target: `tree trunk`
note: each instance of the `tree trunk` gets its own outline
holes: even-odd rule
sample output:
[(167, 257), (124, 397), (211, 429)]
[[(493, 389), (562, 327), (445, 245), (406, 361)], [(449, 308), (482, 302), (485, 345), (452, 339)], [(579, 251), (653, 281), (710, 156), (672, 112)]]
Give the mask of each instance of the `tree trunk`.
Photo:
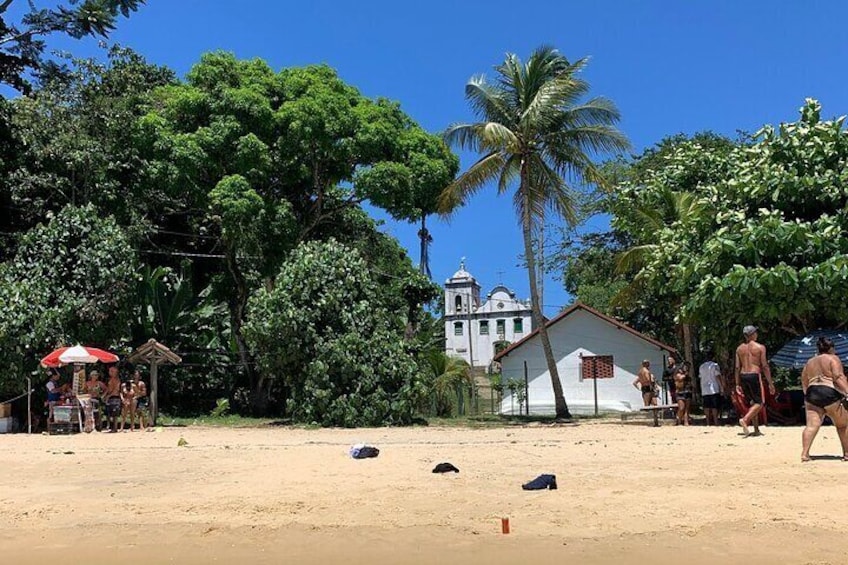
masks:
[(426, 214), (422, 214), (421, 221), (421, 228), (418, 233), (420, 240), (420, 258), (419, 269), (421, 273), (432, 279), (429, 263), (429, 245), (432, 239), (426, 227)]
[(692, 328), (690, 324), (684, 322), (682, 324), (682, 328), (684, 348), (684, 358), (689, 364), (691, 371), (694, 371), (694, 355), (693, 348), (694, 348), (692, 336)]
[(539, 295), (536, 277), (537, 273), (536, 268), (532, 237), (532, 230), (531, 207), (529, 200), (525, 166), (522, 162), (521, 175), (521, 183), (519, 189), (522, 193), (524, 200), (524, 210), (522, 222), (525, 252), (531, 296), (531, 312), (534, 325), (538, 330), (551, 380), (555, 403), (555, 411), (557, 419), (570, 419), (571, 415), (565, 399), (556, 363), (543, 317), (541, 300)]
[(245, 318), (246, 309), (249, 293), (246, 281), (238, 266), (234, 250), (228, 248), (225, 254), (227, 266), (234, 283), (234, 292), (230, 298), (230, 309), (231, 329), (238, 353), (240, 365), (248, 377), (251, 392), (250, 399), (250, 409), (252, 414), (256, 416), (263, 416), (267, 409), (268, 401), (267, 387), (263, 386), (263, 380), (254, 367), (251, 354), (242, 334), (242, 329)]

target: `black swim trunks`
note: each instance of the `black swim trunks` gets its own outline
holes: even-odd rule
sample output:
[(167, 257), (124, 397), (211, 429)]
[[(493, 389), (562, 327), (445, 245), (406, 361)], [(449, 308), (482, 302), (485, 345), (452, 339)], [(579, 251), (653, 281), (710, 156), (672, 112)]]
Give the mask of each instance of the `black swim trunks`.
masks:
[(812, 405), (820, 408), (824, 408), (832, 404), (843, 400), (844, 395), (834, 388), (826, 385), (812, 385), (809, 386), (805, 395), (805, 401)]
[(692, 392), (690, 391), (682, 391), (677, 393), (676, 397), (680, 400), (691, 400), (692, 398)]
[(120, 396), (112, 396), (107, 399), (106, 406), (106, 413), (108, 417), (113, 418), (120, 416), (122, 409), (122, 404)]
[(641, 393), (644, 394), (653, 394), (653, 387), (649, 385), (644, 385), (642, 386), (641, 387)]
[(762, 404), (763, 402), (761, 385), (760, 381), (761, 377), (758, 373), (741, 373), (741, 387), (748, 403), (752, 405), (755, 404)]
[(721, 395), (717, 393), (713, 394), (703, 395), (702, 397), (703, 409), (720, 409), (721, 405)]
[(148, 409), (149, 407), (149, 398), (145, 396), (143, 397), (138, 397), (136, 405), (137, 409)]

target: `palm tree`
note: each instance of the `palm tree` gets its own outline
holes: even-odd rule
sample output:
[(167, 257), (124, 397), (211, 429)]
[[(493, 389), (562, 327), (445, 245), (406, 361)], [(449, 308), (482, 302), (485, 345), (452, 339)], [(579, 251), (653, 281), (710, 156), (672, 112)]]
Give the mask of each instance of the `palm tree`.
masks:
[(548, 211), (572, 224), (576, 223), (575, 194), (577, 187), (589, 183), (605, 186), (605, 179), (591, 159), (592, 154), (624, 150), (629, 147), (628, 141), (614, 126), (621, 116), (612, 101), (598, 97), (581, 102), (589, 90), (589, 84), (578, 75), (588, 63), (585, 58), (572, 63), (552, 47), (542, 46), (534, 51), (525, 64), (515, 54), (507, 54), (505, 61), (495, 68), (498, 77), (491, 83), (483, 76), (474, 77), (466, 84), (466, 97), (481, 122), (452, 125), (444, 134), (446, 143), (483, 154), (479, 160), (443, 191), (440, 200), (441, 210), (448, 211), (462, 204), (491, 181), (496, 181), (498, 194), (504, 194), (514, 187), (513, 201), (522, 229), (532, 303), (532, 320), (539, 333), (552, 382), (557, 418), (570, 418), (546, 328), (543, 322), (533, 241)]
[(463, 406), (464, 392), (474, 385), (470, 364), (461, 358), (449, 356), (442, 351), (431, 351), (425, 358), (435, 413), (439, 416), (450, 416), (452, 410), (450, 398), (454, 393), (457, 398), (457, 409), (460, 416), (464, 411)]
[[(706, 201), (697, 197), (694, 193), (686, 191), (676, 191), (666, 186), (659, 191), (658, 201), (638, 203), (634, 209), (635, 218), (641, 225), (641, 232), (650, 236), (650, 240), (631, 247), (620, 254), (616, 261), (616, 271), (618, 275), (634, 274), (629, 282), (613, 300), (613, 304), (621, 305), (629, 302), (642, 291), (643, 281), (640, 275), (649, 258), (660, 252), (659, 234), (673, 224), (687, 225), (695, 222), (706, 214), (713, 213)], [(694, 366), (694, 348), (691, 324), (682, 320), (679, 324), (679, 330), (682, 335), (685, 360), (689, 362), (690, 366)], [(680, 309), (680, 300), (674, 304), (675, 309)]]

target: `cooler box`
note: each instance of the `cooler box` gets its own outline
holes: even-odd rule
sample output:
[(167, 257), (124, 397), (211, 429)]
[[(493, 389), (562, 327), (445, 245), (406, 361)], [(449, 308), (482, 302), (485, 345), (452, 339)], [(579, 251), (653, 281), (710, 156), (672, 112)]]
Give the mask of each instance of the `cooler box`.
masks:
[(72, 406), (53, 406), (53, 421), (59, 423), (70, 423), (72, 414), (74, 407)]
[(0, 419), (0, 433), (12, 433), (14, 425), (14, 421), (12, 417), (5, 417)]

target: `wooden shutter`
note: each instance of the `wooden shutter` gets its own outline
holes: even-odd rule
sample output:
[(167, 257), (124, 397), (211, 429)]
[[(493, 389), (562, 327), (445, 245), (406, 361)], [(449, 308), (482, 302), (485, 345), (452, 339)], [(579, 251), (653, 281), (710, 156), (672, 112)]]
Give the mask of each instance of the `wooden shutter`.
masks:
[(602, 355), (598, 356), (582, 356), (582, 379), (591, 379), (596, 378), (601, 379), (614, 377), (614, 359), (612, 355)]

